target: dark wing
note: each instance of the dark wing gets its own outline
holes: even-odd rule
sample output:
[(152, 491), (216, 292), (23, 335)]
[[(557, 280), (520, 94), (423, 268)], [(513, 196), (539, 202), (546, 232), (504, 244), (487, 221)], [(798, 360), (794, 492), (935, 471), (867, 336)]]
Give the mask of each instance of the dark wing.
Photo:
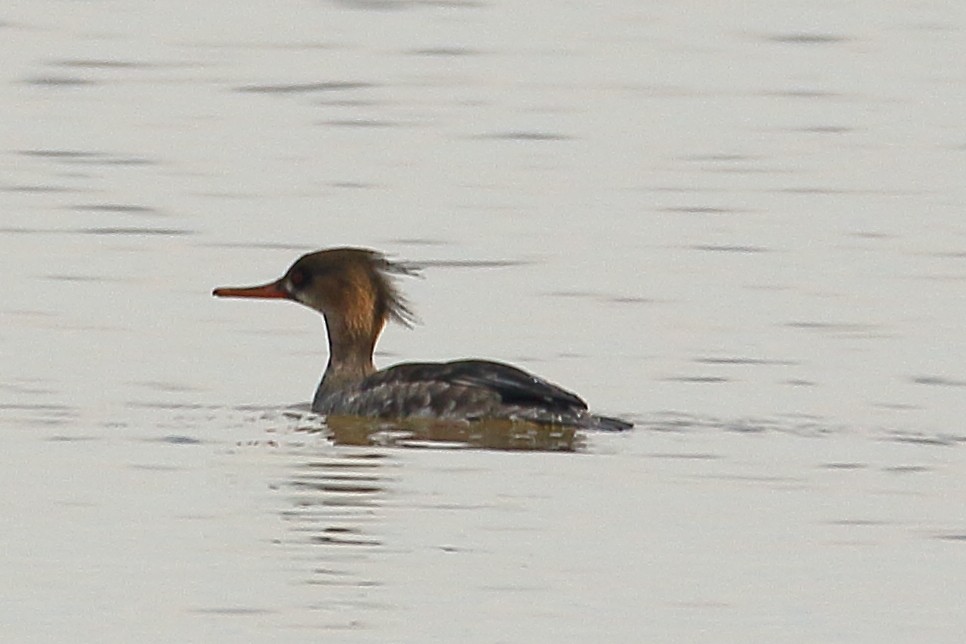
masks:
[(587, 405), (580, 397), (549, 382), (508, 364), (482, 360), (459, 360), (445, 363), (406, 363), (394, 366), (372, 375), (366, 380), (369, 386), (381, 384), (397, 383), (440, 382), (464, 387), (479, 388), (496, 393), (505, 405), (542, 406), (562, 411), (587, 410)]

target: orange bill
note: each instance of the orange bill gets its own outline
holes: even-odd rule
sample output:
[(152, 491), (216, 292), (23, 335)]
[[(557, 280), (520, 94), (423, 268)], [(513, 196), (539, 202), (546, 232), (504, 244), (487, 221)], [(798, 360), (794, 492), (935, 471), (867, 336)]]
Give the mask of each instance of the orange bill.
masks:
[(213, 295), (219, 297), (271, 298), (283, 298), (288, 299), (290, 296), (281, 288), (281, 280), (262, 285), (250, 287), (220, 287), (213, 290)]

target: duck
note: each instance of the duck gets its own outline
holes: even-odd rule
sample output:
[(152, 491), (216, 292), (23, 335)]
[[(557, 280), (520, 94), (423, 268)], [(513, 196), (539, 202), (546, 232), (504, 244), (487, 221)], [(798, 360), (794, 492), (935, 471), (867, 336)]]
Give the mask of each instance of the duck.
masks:
[(328, 346), (328, 362), (312, 401), (312, 411), (323, 416), (468, 422), (506, 421), (592, 430), (621, 431), (633, 428), (632, 422), (591, 413), (586, 402), (576, 394), (508, 363), (481, 359), (461, 359), (444, 362), (405, 362), (377, 370), (372, 357), (379, 337), (390, 320), (411, 328), (417, 320), (409, 303), (399, 289), (397, 277), (419, 275), (419, 266), (392, 260), (381, 252), (366, 248), (344, 247), (319, 250), (299, 257), (279, 279), (258, 286), (214, 288), (213, 295), (222, 298), (289, 299), (319, 313), (323, 316)]

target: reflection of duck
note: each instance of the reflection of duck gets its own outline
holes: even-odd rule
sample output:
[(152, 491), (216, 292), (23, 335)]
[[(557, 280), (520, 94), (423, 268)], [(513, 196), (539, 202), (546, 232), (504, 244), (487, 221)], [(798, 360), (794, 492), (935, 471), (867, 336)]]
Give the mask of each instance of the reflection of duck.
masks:
[(214, 289), (213, 295), (224, 297), (278, 298), (294, 300), (323, 314), (328, 332), (329, 361), (312, 403), (312, 411), (330, 416), (354, 416), (378, 418), (418, 418), (464, 420), (506, 420), (604, 430), (623, 430), (632, 427), (631, 423), (589, 413), (585, 402), (579, 396), (508, 364), (482, 360), (460, 360), (442, 363), (404, 363), (377, 371), (371, 361), (376, 341), (390, 318), (409, 326), (414, 317), (392, 280), (391, 274), (414, 274), (412, 268), (391, 261), (376, 251), (353, 248), (337, 248), (310, 253), (298, 259), (279, 280), (255, 287)]
[(457, 448), (470, 447), (494, 450), (533, 451), (575, 451), (583, 446), (582, 435), (572, 426), (568, 426), (515, 421), (507, 419), (489, 419), (476, 421), (416, 418), (386, 420), (344, 416), (329, 416), (322, 428), (301, 427), (301, 431), (322, 431), (335, 445), (414, 447), (440, 447)]

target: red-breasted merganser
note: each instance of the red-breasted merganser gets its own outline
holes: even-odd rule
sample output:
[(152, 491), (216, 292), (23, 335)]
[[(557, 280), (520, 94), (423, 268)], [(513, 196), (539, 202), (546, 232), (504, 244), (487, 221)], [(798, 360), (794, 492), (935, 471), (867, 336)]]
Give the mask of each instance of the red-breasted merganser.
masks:
[(409, 327), (415, 321), (408, 304), (395, 285), (392, 275), (412, 275), (417, 271), (409, 265), (393, 262), (377, 251), (357, 248), (334, 248), (307, 254), (298, 259), (280, 279), (260, 286), (215, 288), (213, 295), (223, 297), (274, 298), (294, 300), (324, 315), (330, 357), (312, 404), (313, 411), (329, 416), (350, 416), (384, 418), (416, 418), (476, 421), (497, 419), (605, 430), (626, 430), (633, 425), (620, 419), (592, 415), (580, 397), (554, 384), (505, 363), (474, 359), (437, 363), (403, 363), (378, 371), (373, 365), (373, 351), (378, 338), (390, 318)]

